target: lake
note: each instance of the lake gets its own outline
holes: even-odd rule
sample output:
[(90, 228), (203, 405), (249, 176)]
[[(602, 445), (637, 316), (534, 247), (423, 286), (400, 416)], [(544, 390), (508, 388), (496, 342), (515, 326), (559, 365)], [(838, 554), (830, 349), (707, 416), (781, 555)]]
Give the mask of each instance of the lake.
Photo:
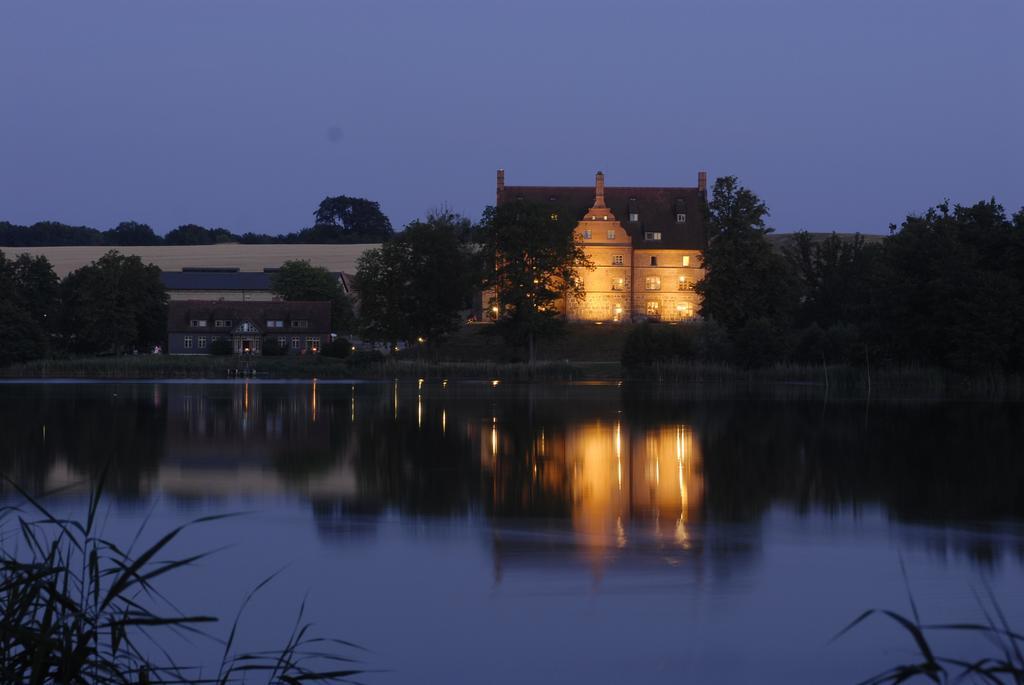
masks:
[[(111, 463), (103, 522), (105, 536), (128, 543), (144, 524), (143, 540), (154, 539), (171, 527), (213, 513), (241, 514), (187, 530), (167, 558), (223, 547), (160, 586), (180, 609), (232, 618), (248, 591), (277, 570), (282, 571), (245, 610), (242, 637), (246, 645), (281, 646), (303, 601), (317, 632), (361, 644), (366, 683), (853, 683), (891, 665), (914, 660), (914, 645), (903, 631), (882, 619), (870, 620), (833, 643), (829, 639), (864, 610), (879, 606), (909, 614), (908, 583), (925, 622), (981, 621), (976, 595), (989, 586), (1018, 630), (1024, 623), (1024, 406), (994, 403), (825, 401), (820, 397), (766, 397), (753, 392), (705, 397), (662, 385), (396, 382), (0, 382), (0, 469), (32, 493), (59, 490), (45, 499), (54, 511), (74, 517), (85, 511), (90, 478)], [(215, 645), (175, 640), (171, 650), (199, 661), (219, 658)], [(936, 644), (959, 655), (984, 653), (984, 643), (949, 634)]]

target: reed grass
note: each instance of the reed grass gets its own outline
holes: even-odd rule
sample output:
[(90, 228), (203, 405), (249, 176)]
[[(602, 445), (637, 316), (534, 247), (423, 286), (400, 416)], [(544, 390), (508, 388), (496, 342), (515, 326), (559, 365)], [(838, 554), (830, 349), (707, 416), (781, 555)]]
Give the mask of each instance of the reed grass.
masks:
[[(225, 684), (257, 681), (294, 685), (305, 682), (348, 682), (362, 671), (352, 659), (339, 653), (351, 644), (313, 636), (304, 617), (304, 602), (283, 648), (261, 651), (238, 651), (236, 641), (243, 609), (272, 576), (251, 591), (234, 619), (228, 636), (221, 641), (205, 629), (219, 620), (215, 616), (181, 613), (162, 597), (157, 586), (166, 575), (191, 566), (208, 555), (198, 554), (170, 560), (160, 558), (188, 528), (218, 520), (225, 516), (204, 517), (169, 531), (148, 548), (134, 552), (135, 541), (126, 546), (103, 538), (97, 528), (105, 476), (101, 476), (90, 496), (84, 522), (56, 517), (38, 500), (8, 481), (24, 501), (0, 510), (0, 682), (38, 684), (59, 683), (145, 685), (149, 683)], [(171, 634), (215, 640), (223, 645), (222, 662), (211, 669), (200, 664), (178, 665), (170, 655), (165, 641)]]

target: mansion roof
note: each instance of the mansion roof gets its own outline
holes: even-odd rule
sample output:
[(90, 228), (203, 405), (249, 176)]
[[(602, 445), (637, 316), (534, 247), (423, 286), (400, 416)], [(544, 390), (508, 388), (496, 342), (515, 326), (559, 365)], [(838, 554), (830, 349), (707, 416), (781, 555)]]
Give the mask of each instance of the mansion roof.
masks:
[[(604, 188), (604, 202), (631, 237), (634, 249), (682, 249), (703, 250), (706, 246), (705, 211), (705, 192), (699, 187), (617, 187), (609, 186)], [(594, 205), (596, 193), (594, 186), (507, 186), (503, 184), (504, 175), (500, 172), (497, 200), (499, 205), (519, 200), (538, 204), (579, 221), (583, 219)], [(644, 239), (647, 233), (661, 233), (661, 240), (655, 241)], [(685, 214), (685, 222), (677, 222), (677, 214)], [(638, 221), (630, 221), (631, 216), (636, 216)]]
[(271, 332), (291, 331), (290, 321), (307, 321), (309, 326), (303, 328), (303, 332), (318, 333), (329, 332), (331, 327), (331, 303), (326, 301), (290, 301), (256, 302), (181, 300), (173, 301), (169, 302), (168, 319), (168, 332), (194, 332), (195, 328), (190, 325), (192, 320), (206, 321), (229, 320), (236, 324), (245, 321), (252, 323), (261, 333), (267, 332), (267, 321), (284, 321), (284, 327)]

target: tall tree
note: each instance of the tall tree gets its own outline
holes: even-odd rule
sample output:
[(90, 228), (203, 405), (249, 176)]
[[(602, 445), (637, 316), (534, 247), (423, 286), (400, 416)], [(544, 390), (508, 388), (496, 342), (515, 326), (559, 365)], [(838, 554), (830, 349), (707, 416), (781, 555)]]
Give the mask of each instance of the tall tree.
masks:
[(785, 259), (771, 247), (766, 237), (771, 231), (765, 223), (769, 208), (754, 193), (740, 185), (736, 177), (728, 176), (716, 180), (708, 210), (708, 244), (703, 260), (705, 276), (697, 285), (697, 291), (702, 296), (701, 315), (722, 324), (733, 338), (740, 362), (748, 364), (763, 364), (778, 360), (784, 353), (783, 336), (788, 330), (796, 301), (795, 282)]
[(531, 203), (515, 202), (485, 209), (480, 234), (484, 262), (486, 267), (485, 284), (493, 290), (499, 313), (497, 322), (506, 340), (513, 344), (526, 347), (531, 364), (535, 357), (536, 336), (549, 334), (557, 330), (562, 320), (558, 305), (572, 299), (581, 300), (585, 294), (579, 271), (593, 266), (574, 236), (575, 221), (562, 213), (552, 214), (543, 207)]
[(300, 237), (307, 234), (319, 242), (382, 242), (388, 240), (394, 233), (390, 220), (381, 212), (379, 203), (365, 199), (345, 196), (325, 197), (314, 214), (316, 225), (299, 233)]
[(460, 311), (470, 308), (472, 294), (479, 280), (478, 254), (467, 241), (471, 233), (471, 221), (446, 209), (429, 214), (425, 220), (412, 222), (392, 240), (360, 260), (355, 284), (361, 296), (360, 319), (366, 336), (372, 339), (393, 342), (424, 338), (430, 345), (456, 329), (461, 322)]
[(339, 283), (338, 276), (322, 267), (314, 266), (307, 260), (289, 260), (284, 263), (280, 269), (271, 275), (271, 287), (275, 294), (288, 301), (330, 301), (332, 305), (332, 329), (336, 332), (349, 332), (353, 324), (352, 306), (349, 297), (344, 292)]
[(124, 255), (112, 249), (94, 262), (69, 274), (61, 284), (62, 300), (62, 328), (71, 348), (77, 351), (93, 353), (102, 352), (122, 353), (134, 349), (145, 349), (165, 340), (168, 296), (161, 281), (159, 268), (150, 264), (144, 264), (139, 257)]

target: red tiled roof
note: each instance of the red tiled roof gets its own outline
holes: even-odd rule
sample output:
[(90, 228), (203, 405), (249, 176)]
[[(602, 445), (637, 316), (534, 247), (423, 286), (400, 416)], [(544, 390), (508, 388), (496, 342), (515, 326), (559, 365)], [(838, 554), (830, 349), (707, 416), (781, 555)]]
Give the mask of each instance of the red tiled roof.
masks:
[[(634, 248), (662, 248), (702, 250), (706, 247), (705, 200), (703, 193), (696, 187), (609, 187), (605, 188), (605, 203), (632, 238)], [(519, 200), (535, 203), (581, 220), (594, 203), (596, 189), (592, 186), (506, 186), (499, 194), (498, 203), (503, 204)], [(647, 232), (659, 232), (663, 236), (661, 241), (648, 241), (643, 238)], [(686, 223), (676, 223), (676, 213), (686, 214)], [(639, 215), (636, 223), (629, 221), (631, 212)]]

